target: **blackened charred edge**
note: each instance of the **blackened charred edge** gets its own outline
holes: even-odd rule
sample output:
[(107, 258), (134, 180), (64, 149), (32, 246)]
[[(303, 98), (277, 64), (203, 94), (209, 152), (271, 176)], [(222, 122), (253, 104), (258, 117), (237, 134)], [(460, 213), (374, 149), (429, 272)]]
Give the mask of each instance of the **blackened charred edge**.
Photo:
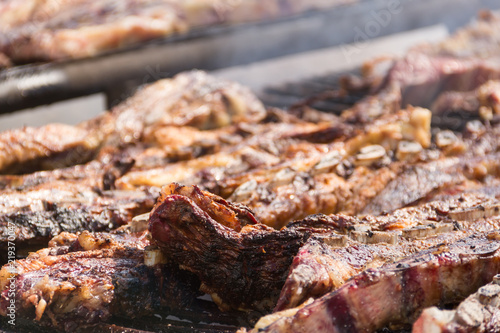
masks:
[(49, 237), (54, 236), (64, 231), (71, 232), (77, 232), (83, 230), (102, 231), (109, 230), (118, 226), (124, 224), (122, 217), (111, 211), (105, 210), (99, 213), (93, 213), (84, 209), (78, 209), (60, 208), (56, 207), (52, 210), (36, 212), (22, 212), (0, 216), (0, 227), (1, 233), (0, 239), (6, 240), (8, 234), (7, 229), (9, 224), (13, 224), (21, 232), (17, 237), (18, 242), (26, 239), (40, 237)]
[[(249, 231), (239, 233), (218, 223), (186, 197), (178, 195), (170, 195), (153, 211), (150, 221), (150, 230), (153, 237), (166, 255), (183, 268), (195, 273), (203, 283), (207, 292), (216, 293), (228, 308), (257, 308), (270, 310), (277, 300), (294, 256), (310, 235), (291, 230), (273, 231), (259, 224)], [(267, 290), (263, 295), (262, 290)]]

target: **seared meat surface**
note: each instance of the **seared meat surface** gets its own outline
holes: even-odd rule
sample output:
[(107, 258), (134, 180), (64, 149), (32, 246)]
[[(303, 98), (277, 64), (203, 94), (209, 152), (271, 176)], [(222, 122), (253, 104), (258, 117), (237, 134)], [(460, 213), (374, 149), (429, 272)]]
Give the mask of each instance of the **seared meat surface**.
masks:
[[(223, 309), (237, 309), (254, 308), (263, 310), (271, 307), (276, 298), (289, 266), (294, 255), (307, 238), (307, 234), (297, 232), (288, 229), (277, 231), (262, 224), (246, 224), (246, 217), (255, 220), (251, 214), (239, 217), (238, 211), (219, 199), (217, 204), (222, 206), (212, 210), (208, 210), (214, 203), (207, 206), (197, 204), (196, 198), (205, 195), (195, 188), (182, 190), (183, 195), (174, 193), (163, 196), (154, 208), (150, 221), (150, 233), (165, 254), (181, 267), (198, 275), (203, 282), (202, 290), (210, 294), (216, 303)], [(264, 295), (261, 290), (267, 290)]]
[[(361, 219), (339, 215), (324, 216), (320, 215), (293, 223), (277, 232), (260, 224), (252, 224), (241, 227), (241, 222), (233, 222), (238, 213), (227, 204), (220, 207), (221, 199), (195, 188), (188, 189), (171, 184), (152, 211), (150, 222), (151, 235), (166, 255), (183, 268), (197, 274), (203, 283), (203, 291), (211, 294), (221, 308), (264, 308), (277, 302), (277, 310), (297, 306), (311, 297), (320, 296), (339, 287), (350, 278), (370, 267), (379, 267), (435, 245), (451, 243), (479, 231), (492, 231), (500, 228), (500, 202), (497, 198), (480, 195), (463, 196), (444, 202), (433, 202), (417, 208), (410, 208), (382, 217), (367, 216)], [(269, 292), (264, 295), (259, 291), (264, 288)], [(277, 298), (276, 291), (282, 288), (281, 295)], [(227, 290), (229, 280), (232, 291)], [(213, 204), (206, 204), (213, 199)]]
[(141, 90), (132, 97), (105, 114), (76, 126), (54, 124), (41, 127), (7, 131), (0, 135), (0, 171), (7, 173), (25, 173), (31, 171), (59, 168), (89, 161), (102, 151), (104, 155), (99, 158), (104, 163), (109, 159), (107, 150), (139, 142), (153, 146), (181, 146), (168, 131), (183, 126), (203, 130), (223, 127), (233, 123), (246, 122), (250, 123), (257, 122), (265, 116), (265, 111), (259, 100), (246, 88), (234, 83), (216, 79), (199, 70), (186, 73), (182, 73), (171, 79), (161, 80)]
[[(454, 306), (500, 273), (498, 258), (500, 219), (500, 141), (498, 65), (496, 61), (498, 16), (490, 15), (439, 45), (412, 49), (405, 58), (392, 60), (392, 67), (382, 77), (366, 76), (366, 82), (345, 81), (346, 94), (357, 89), (367, 94), (359, 103), (338, 114), (328, 114), (306, 108), (287, 111), (267, 109), (245, 88), (194, 71), (148, 86), (109, 113), (75, 127), (76, 131), (58, 125), (3, 133), (0, 143), (6, 147), (0, 165), (4, 173), (36, 171), (30, 174), (0, 176), (0, 236), (5, 248), (13, 237), (19, 254), (39, 250), (14, 264), (2, 268), (0, 311), (5, 316), (9, 302), (9, 281), (15, 280), (18, 316), (46, 327), (70, 331), (82, 323), (108, 322), (119, 317), (140, 317), (185, 306), (197, 309), (199, 292), (208, 293), (222, 311), (257, 311), (267, 315), (254, 328), (272, 332), (335, 331), (370, 332), (385, 328), (410, 327), (423, 309), (435, 306)], [(434, 325), (439, 314), (425, 310), (419, 323)], [(130, 223), (134, 216), (146, 213), (139, 220), (148, 225), (149, 231), (136, 230)], [(484, 51), (466, 52), (467, 47), (494, 44)], [(73, 134), (60, 141), (57, 136), (67, 130)], [(495, 321), (484, 312), (485, 326)], [(48, 249), (38, 249), (53, 236)]]
[(292, 316), (281, 318), (258, 332), (361, 332), (374, 331), (390, 325), (394, 326), (412, 323), (423, 308), (432, 305), (442, 305), (459, 301), (490, 281), (500, 269), (500, 247), (498, 231), (490, 233), (479, 233), (450, 244), (438, 245), (377, 269), (367, 269), (346, 283), (337, 290), (318, 299), (301, 309)]
[[(11, 300), (8, 291), (13, 290), (15, 294), (16, 315), (23, 319), (36, 319), (40, 325), (72, 332), (81, 325), (89, 325), (107, 321), (113, 316), (132, 318), (144, 316), (163, 308), (173, 308), (182, 309), (196, 303), (197, 291), (199, 283), (195, 277), (161, 261), (146, 262), (145, 249), (150, 243), (146, 231), (132, 233), (126, 228), (111, 234), (92, 234), (86, 231), (78, 235), (62, 233), (51, 241), (50, 247), (31, 254), (25, 259), (16, 261), (13, 265), (6, 265), (0, 272), (0, 287), (2, 291), (0, 302), (0, 313), (6, 316)], [(7, 288), (12, 281), (16, 281), (14, 289)]]
[[(312, 297), (316, 298), (337, 289), (350, 278), (369, 268), (377, 268), (438, 244), (448, 244), (479, 231), (494, 231), (500, 227), (500, 202), (497, 198), (480, 195), (468, 194), (445, 200), (435, 201), (421, 206), (401, 209), (389, 214), (375, 217), (369, 216), (344, 226), (333, 235), (314, 237), (308, 240), (295, 257), (275, 309), (277, 311), (298, 306)], [(294, 224), (295, 228), (304, 225), (308, 221), (299, 221)], [(332, 217), (317, 216), (317, 220), (331, 219)]]

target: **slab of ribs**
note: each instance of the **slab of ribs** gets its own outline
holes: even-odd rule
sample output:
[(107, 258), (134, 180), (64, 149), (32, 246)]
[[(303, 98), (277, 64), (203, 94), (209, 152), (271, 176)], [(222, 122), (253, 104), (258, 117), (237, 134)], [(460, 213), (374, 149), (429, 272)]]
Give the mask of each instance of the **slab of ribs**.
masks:
[[(266, 108), (247, 88), (193, 70), (145, 87), (107, 113), (76, 126), (56, 124), (11, 130), (0, 134), (0, 235), (3, 267), (0, 272), (2, 327), (8, 328), (11, 303), (15, 305), (16, 321), (32, 329), (68, 332), (157, 316), (203, 314), (203, 322), (229, 323), (243, 332), (371, 332), (394, 330), (421, 332), (500, 332), (500, 15), (483, 12), (477, 21), (438, 44), (417, 46), (401, 58), (388, 60), (390, 66), (376, 61), (365, 64), (362, 76), (345, 78), (336, 96), (365, 95), (340, 113), (321, 112), (305, 105), (287, 109)], [(17, 260), (13, 261), (9, 249), (14, 243)]]

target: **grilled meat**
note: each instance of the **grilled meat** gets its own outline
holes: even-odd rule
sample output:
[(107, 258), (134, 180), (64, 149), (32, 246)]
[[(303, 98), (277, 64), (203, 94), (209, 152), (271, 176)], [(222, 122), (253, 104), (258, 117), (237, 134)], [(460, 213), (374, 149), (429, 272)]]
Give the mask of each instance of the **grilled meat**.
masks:
[[(500, 205), (497, 199), (481, 195), (462, 196), (446, 203), (440, 202), (396, 212), (392, 215), (359, 219), (342, 215), (318, 216), (295, 222), (277, 232), (256, 223), (251, 214), (251, 224), (244, 222), (238, 210), (219, 198), (195, 188), (188, 188), (171, 185), (165, 189), (151, 215), (150, 228), (152, 236), (167, 256), (182, 267), (198, 275), (203, 284), (203, 291), (212, 294), (221, 308), (266, 308), (271, 303), (278, 301), (277, 310), (295, 306), (311, 297), (315, 297), (337, 288), (348, 279), (369, 267), (377, 267), (440, 243), (449, 243), (478, 231), (490, 231), (500, 227), (500, 221), (494, 217), (499, 214)], [(269, 293), (264, 296), (258, 292), (264, 284)], [(231, 292), (225, 291), (228, 279), (233, 282)], [(279, 300), (275, 292), (284, 285)], [(243, 217), (250, 214), (245, 209)], [(287, 278), (287, 267), (291, 267)], [(387, 244), (369, 244), (382, 242)]]
[(196, 303), (197, 291), (199, 283), (195, 277), (172, 266), (162, 263), (161, 258), (151, 259), (149, 263), (146, 248), (150, 243), (145, 231), (134, 233), (125, 228), (111, 234), (92, 234), (86, 231), (78, 235), (62, 233), (51, 241), (50, 247), (31, 254), (27, 258), (4, 266), (0, 272), (0, 289), (2, 290), (0, 302), (0, 313), (5, 316), (12, 301), (12, 290), (15, 295), (16, 314), (20, 320), (36, 320), (42, 326), (55, 328), (70, 332), (79, 327), (107, 321), (112, 316), (135, 318), (150, 314), (163, 308), (173, 308), (182, 309)]
[(434, 126), (443, 128), (447, 127), (456, 130), (462, 129), (469, 121), (482, 119), (491, 120), (500, 114), (500, 100), (498, 95), (500, 90), (500, 82), (491, 80), (485, 83), (474, 90), (465, 92), (455, 91), (450, 91), (442, 93), (436, 100), (431, 107), (436, 118), (434, 122)]
[[(117, 180), (132, 169), (139, 169), (149, 165), (165, 164), (171, 158), (187, 155), (205, 140), (210, 139), (220, 142), (223, 137), (229, 137), (228, 145), (232, 145), (231, 139), (239, 140), (239, 124), (252, 124), (260, 121), (267, 115), (261, 103), (247, 89), (235, 84), (213, 78), (202, 72), (195, 71), (178, 75), (172, 79), (160, 81), (144, 89), (108, 113), (75, 127), (50, 125), (37, 129), (24, 129), (5, 132), (0, 140), (2, 147), (0, 154), (0, 170), (22, 172), (29, 170), (82, 163), (91, 158), (96, 158), (86, 164), (18, 176), (8, 175), (0, 177), (1, 198), (0, 203), (0, 239), (6, 240), (9, 227), (14, 229), (15, 240), (19, 242), (18, 253), (22, 255), (34, 249), (62, 231), (75, 232), (87, 229), (97, 231), (113, 229), (130, 221), (133, 216), (149, 211), (157, 197), (159, 191), (151, 186), (138, 189), (117, 190)], [(158, 152), (155, 156), (162, 156), (155, 162), (151, 162), (152, 152)], [(187, 139), (181, 139), (185, 133), (198, 135)], [(58, 136), (66, 135), (69, 130), (71, 135), (61, 141)], [(200, 155), (204, 152), (193, 153)]]
[[(384, 216), (367, 216), (362, 219), (356, 219), (338, 229), (336, 234), (311, 237), (295, 256), (275, 310), (279, 311), (297, 306), (306, 301), (311, 297), (319, 297), (338, 288), (349, 279), (369, 268), (376, 268), (395, 261), (438, 244), (448, 244), (479, 231), (494, 231), (500, 227), (500, 201), (494, 197), (472, 194), (468, 194), (445, 200), (436, 201), (416, 207), (401, 209)], [(308, 223), (306, 219), (288, 226), (298, 227)], [(318, 221), (324, 220), (328, 217), (317, 216)]]
[[(32, 171), (57, 168), (87, 162), (103, 150), (119, 147), (140, 142), (167, 148), (173, 140), (175, 145), (180, 145), (171, 138), (175, 138), (164, 133), (173, 127), (189, 126), (203, 130), (218, 128), (234, 123), (245, 122), (250, 123), (257, 122), (265, 116), (265, 111), (262, 105), (249, 90), (237, 84), (213, 78), (200, 71), (193, 71), (188, 73), (182, 73), (173, 78), (159, 81), (141, 90), (125, 102), (117, 106), (109, 113), (75, 126), (53, 124), (37, 128), (28, 128), (8, 131), (0, 135), (0, 171), (11, 173), (24, 173)], [(108, 154), (102, 157), (104, 164)]]
[[(497, 176), (500, 169), (498, 162), (498, 154), (494, 154), (483, 157), (475, 157), (474, 159), (456, 158), (450, 158), (431, 162), (424, 164), (419, 164), (407, 167), (398, 177), (393, 180), (363, 209), (362, 213), (367, 214), (379, 215), (385, 212), (390, 212), (398, 208), (417, 202), (431, 194), (437, 189), (444, 188), (463, 183), (467, 180), (468, 176), (473, 179), (478, 176), (475, 173), (467, 174), (467, 167), (472, 169), (484, 167), (488, 175)], [(412, 188), (412, 192), (407, 190)]]
[[(184, 194), (170, 194), (173, 185), (157, 204), (152, 212), (149, 227), (152, 236), (169, 259), (197, 275), (203, 283), (200, 289), (211, 295), (215, 302), (223, 309), (270, 309), (274, 304), (293, 257), (306, 238), (305, 234), (286, 229), (277, 231), (262, 224), (248, 224), (246, 219), (255, 220), (247, 210), (241, 218), (238, 210), (236, 210), (219, 198), (213, 205), (197, 204), (201, 199), (205, 202), (204, 194), (196, 188), (180, 191)], [(267, 290), (264, 296), (261, 290)]]
[[(277, 310), (295, 306), (311, 297), (319, 296), (338, 287), (348, 279), (369, 267), (377, 267), (440, 243), (450, 243), (479, 230), (486, 231), (500, 227), (500, 222), (493, 217), (499, 214), (500, 205), (495, 198), (482, 195), (468, 195), (445, 202), (432, 202), (424, 206), (396, 211), (392, 215), (359, 219), (340, 215), (318, 216), (293, 223), (278, 232), (255, 223), (255, 219), (246, 209), (242, 216), (239, 207), (235, 208), (221, 199), (195, 188), (188, 188), (171, 185), (165, 189), (151, 215), (150, 228), (153, 237), (168, 257), (185, 269), (194, 272), (203, 283), (203, 291), (210, 293), (222, 308), (265, 308), (278, 299)], [(225, 291), (228, 279), (234, 282), (231, 292)], [(263, 284), (269, 292), (265, 297), (258, 292)], [(284, 285), (280, 298), (275, 293)], [(241, 218), (251, 216), (250, 224)], [(388, 244), (362, 244), (382, 242)], [(414, 240), (425, 236), (425, 240)], [(290, 271), (287, 277), (288, 266)]]
[(194, 28), (224, 23), (255, 21), (295, 14), (309, 9), (331, 7), (352, 1), (348, 0), (319, 0), (311, 1), (295, 0), (279, 1), (275, 0), (267, 1), (265, 6), (259, 1), (254, 0), (241, 2), (227, 0), (193, 1), (159, 0), (136, 0), (123, 2), (114, 0), (108, 0), (97, 3), (87, 0), (69, 0), (50, 2), (31, 0), (17, 1), (7, 0), (0, 5), (0, 51), (17, 63), (95, 56), (104, 52), (123, 48), (153, 39), (185, 32)]
[[(5, 158), (5, 171), (12, 167), (46, 168), (45, 162), (56, 164), (69, 150), (80, 147), (91, 155), (64, 164), (90, 163), (20, 176), (1, 176), (0, 220), (6, 238), (14, 221), (17, 240), (33, 243), (66, 230), (114, 228), (149, 210), (158, 196), (158, 188), (165, 185), (150, 216), (149, 229), (158, 250), (144, 251), (147, 241), (122, 230), (111, 234), (62, 234), (51, 242), (51, 246), (19, 261), (19, 313), (50, 327), (72, 330), (74, 323), (106, 321), (112, 316), (143, 316), (177, 298), (167, 293), (161, 279), (178, 287), (179, 268), (194, 282), (186, 289), (180, 284), (182, 300), (192, 300), (193, 288), (209, 293), (220, 308), (266, 311), (288, 309), (286, 313), (278, 312), (258, 327), (268, 331), (336, 330), (341, 331), (371, 331), (387, 326), (409, 325), (424, 307), (459, 302), (499, 272), (498, 245), (500, 182), (500, 140), (497, 111), (497, 73), (492, 51), (479, 60), (442, 48), (437, 51), (431, 47), (414, 50), (393, 65), (385, 80), (372, 80), (375, 93), (340, 115), (320, 116), (312, 111), (296, 110), (294, 115), (265, 109), (252, 95), (240, 88), (213, 80), (197, 71), (149, 86), (108, 114), (76, 127), (92, 138), (88, 146), (80, 139), (42, 149), (35, 130), (24, 129), (31, 144), (24, 151), (18, 141), (12, 151), (21, 151), (14, 160)], [(413, 100), (433, 106), (439, 118), (457, 106), (446, 101), (451, 94), (460, 94), (471, 117), (458, 126), (431, 130), (431, 111), (416, 106), (401, 110), (401, 105)], [(2, 272), (2, 314), (6, 314), (8, 266)], [(169, 266), (148, 259), (161, 253), (171, 262)], [(434, 92), (420, 101), (422, 87)], [(170, 184), (179, 182), (199, 184), (200, 188)], [(88, 291), (100, 297), (87, 299)]]
[(5, 249), (7, 245), (7, 241), (16, 242), (17, 256), (22, 257), (30, 251), (36, 250), (45, 246), (49, 239), (63, 231), (70, 232), (76, 232), (85, 230), (98, 231), (109, 231), (127, 223), (135, 216), (149, 211), (153, 206), (157, 196), (157, 192), (151, 189), (132, 191), (94, 191), (84, 188), (68, 188), (61, 190), (48, 188), (32, 191), (3, 193), (0, 205), (0, 248)]
[[(389, 115), (368, 126), (359, 125), (364, 131), (352, 137), (344, 143), (335, 141), (329, 144), (319, 144), (295, 139), (296, 134), (325, 128), (324, 124), (314, 125), (301, 124), (294, 126), (277, 126), (277, 131), (252, 136), (232, 148), (213, 155), (169, 165), (163, 168), (157, 168), (141, 171), (132, 171), (118, 180), (118, 188), (126, 188), (130, 185), (139, 186), (161, 186), (178, 181), (185, 183), (198, 184), (208, 190), (232, 201), (244, 204), (252, 209), (261, 222), (279, 229), (291, 220), (302, 218), (310, 214), (321, 213), (331, 213), (347, 209), (348, 204), (356, 200), (362, 208), (394, 177), (401, 163), (396, 162), (393, 166), (387, 166), (393, 161), (387, 156), (397, 147), (399, 142), (405, 139), (415, 141), (421, 146), (428, 146), (430, 138), (429, 128), (430, 122), (430, 113), (426, 110), (416, 108)], [(369, 194), (361, 188), (369, 186), (373, 189)], [(347, 172), (352, 172), (355, 176), (345, 177)], [(344, 167), (351, 170), (343, 171)]]
[(283, 317), (265, 328), (260, 328), (258, 332), (360, 332), (373, 331), (388, 326), (395, 327), (412, 323), (424, 307), (435, 305), (443, 305), (460, 301), (491, 280), (500, 270), (500, 247), (498, 231), (470, 236), (451, 244), (438, 245), (377, 269), (368, 269), (346, 283), (337, 290), (318, 299), (299, 310), (292, 317)]
[(38, 128), (26, 127), (22, 129), (12, 130), (0, 134), (0, 170), (7, 172), (25, 173), (31, 170), (48, 169), (52, 169), (85, 161), (90, 159), (96, 147), (92, 139), (88, 139), (89, 133), (83, 129), (72, 126), (60, 124), (52, 124)]
[(497, 60), (499, 48), (498, 39), (498, 27), (500, 23), (500, 14), (487, 13), (480, 16), (478, 21), (459, 31), (442, 42), (432, 45), (425, 45), (413, 48), (403, 59), (396, 61), (385, 78), (382, 88), (396, 85), (401, 88), (403, 106), (408, 104), (429, 107), (440, 94), (447, 91), (471, 91), (490, 80), (496, 80), (500, 78), (500, 69), (497, 65)]

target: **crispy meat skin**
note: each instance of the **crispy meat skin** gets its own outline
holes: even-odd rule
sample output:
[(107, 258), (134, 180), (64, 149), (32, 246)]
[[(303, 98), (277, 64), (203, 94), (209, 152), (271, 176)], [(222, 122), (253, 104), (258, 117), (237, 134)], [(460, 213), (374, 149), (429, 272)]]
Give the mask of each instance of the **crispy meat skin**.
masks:
[(358, 275), (346, 283), (336, 291), (326, 295), (301, 309), (291, 317), (284, 317), (259, 332), (360, 332), (374, 331), (389, 325), (409, 324), (416, 318), (422, 309), (430, 305), (452, 303), (463, 299), (483, 285), (489, 282), (500, 269), (500, 245), (498, 232), (478, 234), (447, 245), (439, 245), (378, 269), (369, 269)]
[(194, 304), (199, 283), (193, 276), (170, 265), (160, 264), (151, 267), (144, 264), (144, 248), (150, 244), (146, 232), (134, 233), (123, 230), (112, 234), (91, 234), (87, 232), (77, 235), (64, 233), (54, 239), (50, 247), (31, 254), (27, 259), (20, 260), (15, 263), (17, 273), (12, 275), (9, 265), (4, 266), (0, 272), (0, 286), (2, 291), (0, 302), (0, 314), (5, 315), (10, 301), (9, 294), (10, 276), (15, 282), (16, 306), (16, 314), (19, 320), (36, 320), (43, 326), (55, 328), (70, 332), (78, 327), (107, 321), (112, 316), (135, 318), (150, 314), (164, 307), (181, 308)]

